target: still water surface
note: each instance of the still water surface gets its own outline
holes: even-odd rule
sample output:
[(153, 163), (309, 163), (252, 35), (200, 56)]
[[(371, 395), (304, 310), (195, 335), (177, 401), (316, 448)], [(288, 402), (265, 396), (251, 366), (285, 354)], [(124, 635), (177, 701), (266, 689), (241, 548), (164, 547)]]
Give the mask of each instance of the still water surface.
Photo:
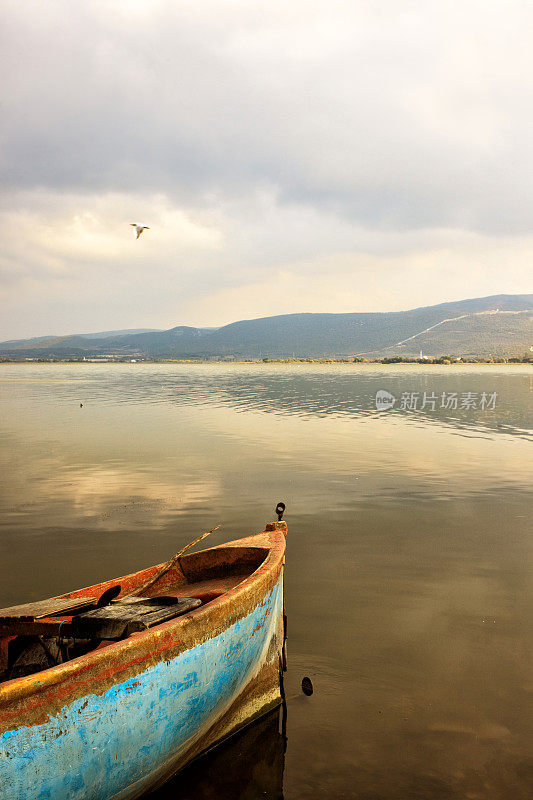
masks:
[[(369, 800), (529, 800), (533, 796), (532, 657), (532, 449), (533, 371), (528, 366), (220, 365), (1, 365), (0, 370), (0, 491), (1, 605), (39, 599), (163, 561), (202, 531), (222, 523), (213, 544), (262, 530), (279, 500), (286, 501), (289, 530), (286, 581), (289, 639), (287, 747), (275, 714), (188, 770), (153, 796), (160, 800), (229, 800), (347, 798)], [(381, 388), (398, 398), (393, 410), (376, 411), (374, 397)], [(310, 699), (297, 694), (302, 675), (310, 675), (316, 690)], [(417, 408), (400, 408), (403, 393), (419, 393)], [(441, 408), (441, 397), (458, 392), (459, 408)], [(497, 393), (495, 408), (479, 408), (482, 393)], [(476, 408), (460, 408), (463, 393), (475, 393)], [(420, 411), (423, 395), (438, 398)]]

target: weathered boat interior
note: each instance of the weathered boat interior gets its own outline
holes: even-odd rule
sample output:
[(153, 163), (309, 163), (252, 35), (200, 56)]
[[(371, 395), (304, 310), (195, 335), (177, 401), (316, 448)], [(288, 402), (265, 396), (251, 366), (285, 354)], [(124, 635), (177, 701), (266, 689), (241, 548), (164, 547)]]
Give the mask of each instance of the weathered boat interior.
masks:
[(266, 547), (225, 545), (182, 556), (167, 570), (162, 571), (159, 565), (122, 577), (41, 601), (0, 609), (0, 681), (12, 680), (50, 668), (88, 653), (182, 616), (198, 613), (206, 605), (217, 601), (253, 574), (265, 560), (269, 552)]

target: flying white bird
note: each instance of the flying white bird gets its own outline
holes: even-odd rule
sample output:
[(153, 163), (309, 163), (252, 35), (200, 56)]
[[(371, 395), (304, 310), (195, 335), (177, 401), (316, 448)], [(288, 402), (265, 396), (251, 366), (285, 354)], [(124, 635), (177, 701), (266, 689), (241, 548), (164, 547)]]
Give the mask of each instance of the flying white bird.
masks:
[(143, 226), (136, 223), (130, 223), (135, 229), (137, 234), (136, 239), (138, 239), (144, 230), (149, 229), (149, 226)]

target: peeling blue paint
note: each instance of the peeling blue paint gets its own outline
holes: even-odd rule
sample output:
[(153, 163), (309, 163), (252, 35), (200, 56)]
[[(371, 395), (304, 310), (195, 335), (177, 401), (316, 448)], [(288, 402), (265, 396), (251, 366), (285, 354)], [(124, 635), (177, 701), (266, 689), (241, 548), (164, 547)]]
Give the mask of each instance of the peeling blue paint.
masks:
[(282, 610), (281, 579), (260, 606), (217, 636), (170, 660), (165, 659), (130, 679), (111, 687), (101, 697), (93, 694), (78, 699), (45, 723), (7, 732), (0, 737), (0, 797), (16, 800), (108, 800), (116, 795), (125, 800), (129, 797), (128, 787), (147, 778), (160, 766), (177, 757), (220, 716), (253, 675), (254, 668), (264, 663), (269, 642), (275, 632)]

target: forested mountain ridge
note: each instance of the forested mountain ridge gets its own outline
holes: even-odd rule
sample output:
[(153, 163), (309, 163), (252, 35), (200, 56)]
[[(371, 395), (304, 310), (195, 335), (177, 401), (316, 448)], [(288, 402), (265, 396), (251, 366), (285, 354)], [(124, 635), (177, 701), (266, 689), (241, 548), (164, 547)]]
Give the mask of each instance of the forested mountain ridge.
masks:
[(400, 312), (352, 313), (297, 313), (235, 322), (219, 328), (197, 328), (189, 326), (178, 326), (168, 330), (102, 335), (49, 337), (0, 343), (0, 355), (14, 358), (35, 357), (79, 358), (105, 355), (159, 358), (244, 358), (329, 357), (397, 355), (431, 355), (453, 354), (457, 356), (523, 356), (533, 345), (533, 295), (497, 295), (442, 304)]

